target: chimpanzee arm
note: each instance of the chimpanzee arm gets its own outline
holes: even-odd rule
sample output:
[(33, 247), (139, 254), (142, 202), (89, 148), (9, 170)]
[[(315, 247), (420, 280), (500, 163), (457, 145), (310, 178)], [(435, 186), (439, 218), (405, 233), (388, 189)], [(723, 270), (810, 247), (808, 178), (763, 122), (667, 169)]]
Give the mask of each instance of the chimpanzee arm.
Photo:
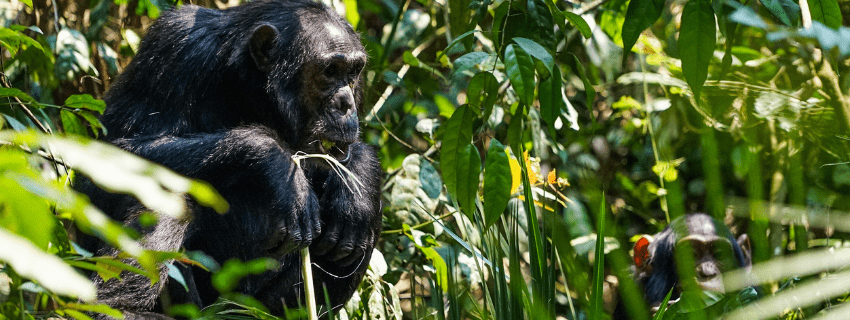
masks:
[[(124, 149), (170, 168), (181, 174), (209, 182), (218, 190), (231, 205), (230, 215), (239, 215), (234, 209), (253, 205), (263, 206), (267, 216), (263, 218), (270, 224), (268, 239), (276, 243), (266, 243), (266, 247), (275, 249), (267, 256), (278, 257), (293, 250), (307, 246), (320, 232), (318, 202), (303, 171), (291, 158), (292, 153), (270, 130), (259, 126), (250, 126), (216, 133), (198, 134), (182, 137), (166, 136), (154, 138), (117, 139), (111, 142)], [(257, 203), (245, 204), (240, 196), (248, 192), (268, 196)]]

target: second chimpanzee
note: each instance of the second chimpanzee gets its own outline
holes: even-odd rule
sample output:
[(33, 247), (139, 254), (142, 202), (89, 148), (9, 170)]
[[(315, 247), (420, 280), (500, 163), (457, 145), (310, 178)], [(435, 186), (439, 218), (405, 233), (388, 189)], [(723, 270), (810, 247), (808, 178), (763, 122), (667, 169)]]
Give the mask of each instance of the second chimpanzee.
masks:
[(706, 214), (696, 213), (677, 218), (660, 232), (652, 237), (642, 237), (633, 248), (637, 282), (643, 286), (646, 299), (650, 307), (658, 307), (672, 288), (674, 291), (670, 301), (675, 301), (681, 292), (680, 283), (675, 250), (684, 243), (688, 243), (694, 255), (694, 268), (695, 281), (705, 291), (725, 292), (721, 273), (730, 270), (751, 265), (749, 243), (745, 234), (736, 240), (726, 226)]
[[(107, 109), (100, 120), (108, 130), (108, 142), (188, 176), (210, 182), (230, 204), (230, 211), (221, 216), (208, 208), (192, 205), (192, 219), (187, 222), (162, 216), (155, 227), (141, 227), (136, 220), (146, 209), (129, 197), (110, 194), (83, 180), (77, 188), (89, 195), (93, 203), (110, 216), (140, 231), (143, 245), (155, 250), (202, 250), (220, 263), (232, 259), (249, 260), (268, 257), (278, 260), (280, 268), (242, 279), (235, 290), (254, 296), (279, 315), (284, 306), (292, 306), (302, 299), (298, 249), (309, 246), (313, 257), (317, 301), (324, 302), (324, 288), (329, 292), (331, 307), (339, 307), (352, 296), (366, 269), (381, 228), (380, 185), (383, 173), (373, 148), (359, 141), (360, 74), (366, 62), (366, 54), (358, 36), (344, 19), (325, 6), (308, 0), (261, 0), (220, 11), (188, 5), (164, 13), (147, 31), (136, 56), (106, 94)], [(193, 303), (203, 308), (216, 301), (218, 295), (207, 271), (177, 264), (190, 289), (168, 279), (165, 266), (160, 270), (163, 281), (153, 285), (143, 276), (131, 274), (105, 281), (95, 276), (99, 300), (135, 316), (154, 317), (163, 311), (161, 296), (168, 296), (171, 303)], [(307, 160), (297, 164), (291, 156), (300, 153), (330, 154), (351, 171), (363, 184), (347, 183), (324, 162)], [(115, 250), (95, 241), (82, 240), (83, 245), (99, 254), (116, 254)]]

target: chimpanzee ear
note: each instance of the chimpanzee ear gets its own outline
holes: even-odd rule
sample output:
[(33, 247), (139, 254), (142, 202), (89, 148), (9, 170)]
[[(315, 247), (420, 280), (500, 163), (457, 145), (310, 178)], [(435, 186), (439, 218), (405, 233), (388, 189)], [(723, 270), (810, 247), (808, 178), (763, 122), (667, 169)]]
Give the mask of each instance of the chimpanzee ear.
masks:
[(743, 264), (747, 266), (751, 266), (752, 262), (751, 257), (751, 247), (749, 239), (747, 234), (742, 234), (737, 238), (737, 242), (740, 247), (746, 261), (743, 261)]
[(651, 236), (643, 236), (635, 243), (634, 250), (634, 259), (635, 265), (639, 271), (646, 272), (651, 272), (651, 267), (649, 263), (650, 257), (649, 245), (652, 239)]
[(263, 24), (255, 29), (251, 37), (249, 46), (251, 55), (259, 70), (265, 72), (269, 72), (273, 64), (271, 54), (275, 44), (276, 39), (280, 32), (274, 26), (267, 24)]

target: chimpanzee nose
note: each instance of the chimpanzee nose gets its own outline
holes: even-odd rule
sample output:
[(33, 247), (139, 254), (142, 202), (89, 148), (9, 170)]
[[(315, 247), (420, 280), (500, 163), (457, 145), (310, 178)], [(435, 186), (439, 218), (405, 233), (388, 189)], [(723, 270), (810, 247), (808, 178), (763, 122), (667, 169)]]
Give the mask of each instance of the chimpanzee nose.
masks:
[(714, 264), (708, 263), (700, 263), (696, 268), (697, 277), (700, 279), (708, 279), (716, 277), (720, 274), (720, 270)]
[(350, 109), (354, 108), (354, 100), (352, 88), (349, 86), (343, 86), (333, 95), (332, 105), (339, 110), (343, 112), (347, 112)]

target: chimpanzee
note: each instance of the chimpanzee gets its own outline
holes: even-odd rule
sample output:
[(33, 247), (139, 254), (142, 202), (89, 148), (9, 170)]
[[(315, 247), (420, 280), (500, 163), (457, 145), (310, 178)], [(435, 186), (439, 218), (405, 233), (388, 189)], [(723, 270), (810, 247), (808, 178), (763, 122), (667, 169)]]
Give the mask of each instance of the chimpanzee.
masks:
[(681, 291), (674, 250), (685, 242), (689, 244), (694, 256), (696, 282), (705, 291), (725, 292), (721, 273), (732, 269), (751, 266), (749, 241), (745, 233), (736, 240), (725, 225), (706, 214), (696, 213), (676, 218), (660, 232), (652, 237), (642, 237), (633, 248), (637, 282), (643, 286), (646, 300), (651, 308), (658, 307), (671, 289), (675, 289), (670, 301), (676, 301)]
[[(325, 302), (324, 289), (329, 293), (331, 307), (339, 307), (350, 298), (364, 275), (381, 228), (380, 184), (384, 174), (374, 149), (360, 141), (358, 113), (361, 95), (360, 74), (368, 58), (358, 36), (347, 22), (328, 7), (306, 0), (260, 0), (220, 11), (189, 5), (165, 13), (148, 29), (135, 57), (105, 95), (107, 107), (101, 121), (108, 131), (107, 141), (190, 177), (208, 181), (227, 199), (231, 209), (223, 215), (196, 204), (191, 205), (192, 220), (181, 221), (162, 216), (155, 227), (141, 227), (137, 220), (146, 209), (128, 197), (106, 193), (84, 180), (78, 186), (95, 204), (113, 218), (139, 230), (144, 245), (155, 250), (200, 250), (221, 263), (230, 259), (250, 260), (269, 256), (279, 261), (279, 269), (241, 279), (236, 291), (256, 297), (274, 313), (281, 314), (284, 306), (293, 306), (303, 299), (299, 249), (310, 246), (318, 302)], [(105, 281), (95, 277), (99, 300), (136, 316), (150, 317), (164, 311), (161, 296), (167, 296), (171, 303), (193, 303), (204, 308), (217, 300), (218, 292), (212, 287), (209, 272), (176, 263), (190, 290), (167, 277), (165, 266), (160, 270), (163, 281), (152, 286), (147, 278), (131, 274)], [(312, 158), (295, 163), (292, 154), (330, 154), (360, 179), (360, 186), (334, 172), (329, 164)], [(83, 245), (101, 254), (116, 254), (115, 250), (90, 240)]]

